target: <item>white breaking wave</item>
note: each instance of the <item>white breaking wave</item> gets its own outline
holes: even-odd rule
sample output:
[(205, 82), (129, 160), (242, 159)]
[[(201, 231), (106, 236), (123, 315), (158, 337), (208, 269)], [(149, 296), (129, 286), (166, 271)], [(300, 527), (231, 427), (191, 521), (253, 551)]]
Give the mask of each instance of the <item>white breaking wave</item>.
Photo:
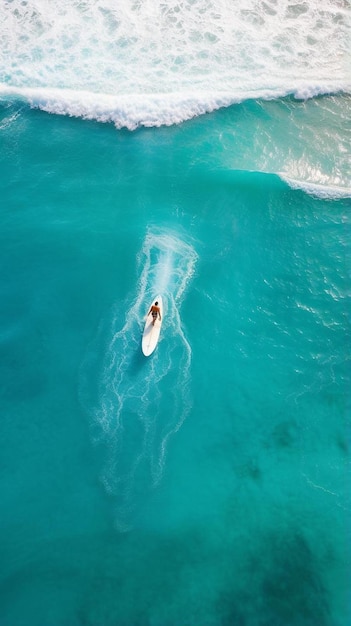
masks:
[(0, 84), (0, 96), (21, 99), (27, 102), (34, 108), (38, 108), (49, 113), (64, 115), (102, 122), (112, 122), (118, 129), (125, 128), (133, 130), (140, 126), (148, 127), (167, 126), (180, 123), (195, 116), (216, 110), (223, 106), (227, 106), (235, 102), (226, 94), (196, 92), (160, 94), (139, 94), (115, 96), (101, 93), (97, 94), (92, 92), (41, 88), (15, 88)]
[(285, 181), (292, 189), (299, 189), (310, 195), (323, 199), (342, 199), (351, 198), (351, 187), (344, 187), (328, 184), (320, 184), (291, 178), (284, 174), (280, 174), (281, 179)]
[(1, 44), (0, 57), (0, 92), (5, 96), (23, 97), (33, 105), (50, 112), (113, 122), (118, 127), (135, 128), (139, 125), (153, 126), (173, 124), (208, 111), (250, 98), (274, 98), (293, 93), (298, 98), (307, 98), (318, 94), (350, 90), (350, 47), (348, 2), (341, 0), (269, 0), (258, 2), (254, 0), (155, 0), (124, 0), (121, 4), (111, 0), (35, 0), (14, 0), (0, 3)]
[[(168, 445), (171, 438), (180, 428), (191, 408), (190, 384), (191, 346), (186, 337), (180, 315), (180, 308), (186, 290), (195, 270), (197, 255), (193, 247), (184, 241), (176, 233), (154, 229), (147, 233), (137, 260), (139, 277), (135, 294), (130, 294), (123, 303), (118, 304), (109, 318), (102, 323), (96, 338), (90, 346), (81, 371), (80, 397), (84, 407), (90, 414), (94, 441), (103, 448), (104, 465), (102, 469), (102, 479), (108, 493), (114, 497), (116, 504), (116, 524), (122, 530), (128, 529), (133, 523), (133, 515), (145, 494), (162, 480)], [(164, 317), (159, 344), (153, 354), (147, 358), (141, 354), (141, 337), (146, 314), (151, 301), (159, 293), (164, 297)], [(98, 377), (97, 388), (94, 392), (94, 381)]]

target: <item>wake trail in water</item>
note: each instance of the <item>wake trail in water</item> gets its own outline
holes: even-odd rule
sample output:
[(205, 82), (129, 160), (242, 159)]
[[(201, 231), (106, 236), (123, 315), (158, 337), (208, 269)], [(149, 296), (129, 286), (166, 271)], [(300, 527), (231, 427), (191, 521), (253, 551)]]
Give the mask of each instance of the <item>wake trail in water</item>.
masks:
[[(102, 323), (97, 336), (90, 347), (82, 369), (81, 384), (81, 397), (90, 414), (94, 441), (102, 446), (104, 460), (102, 479), (108, 493), (114, 497), (116, 502), (116, 522), (121, 531), (131, 527), (133, 514), (138, 506), (138, 500), (159, 483), (163, 475), (169, 441), (183, 423), (191, 408), (190, 383), (191, 347), (183, 329), (180, 310), (184, 295), (194, 273), (197, 257), (195, 249), (172, 232), (153, 229), (147, 233), (137, 259), (139, 278), (134, 299), (130, 294), (123, 304), (118, 304), (107, 322)], [(145, 358), (141, 352), (141, 337), (147, 311), (151, 301), (159, 292), (164, 298), (164, 315), (159, 344), (151, 357)], [(98, 369), (98, 385), (95, 393), (91, 386)], [(105, 341), (104, 354), (100, 353)]]

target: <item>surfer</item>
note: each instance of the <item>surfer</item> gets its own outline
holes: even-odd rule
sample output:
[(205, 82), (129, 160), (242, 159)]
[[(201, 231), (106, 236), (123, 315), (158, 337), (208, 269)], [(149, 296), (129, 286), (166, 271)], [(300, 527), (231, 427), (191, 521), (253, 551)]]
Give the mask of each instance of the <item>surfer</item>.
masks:
[(161, 316), (160, 309), (158, 305), (158, 301), (155, 301), (155, 304), (151, 305), (150, 311), (149, 311), (148, 315), (152, 314), (153, 322), (152, 320), (152, 325), (154, 325), (158, 315), (161, 322)]

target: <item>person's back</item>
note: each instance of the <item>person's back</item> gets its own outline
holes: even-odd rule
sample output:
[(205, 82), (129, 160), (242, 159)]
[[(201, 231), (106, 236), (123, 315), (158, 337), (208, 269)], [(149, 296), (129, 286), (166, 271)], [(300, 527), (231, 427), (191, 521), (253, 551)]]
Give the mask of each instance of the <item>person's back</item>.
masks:
[(148, 316), (151, 312), (153, 320), (152, 323), (154, 325), (157, 318), (158, 316), (161, 321), (161, 317), (160, 308), (158, 305), (158, 301), (157, 301), (151, 306)]

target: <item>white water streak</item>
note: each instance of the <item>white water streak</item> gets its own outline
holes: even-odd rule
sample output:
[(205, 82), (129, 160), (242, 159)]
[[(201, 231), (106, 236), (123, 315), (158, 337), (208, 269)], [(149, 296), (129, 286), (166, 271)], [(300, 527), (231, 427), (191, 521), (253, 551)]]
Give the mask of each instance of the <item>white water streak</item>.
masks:
[[(100, 364), (98, 402), (95, 408), (89, 407), (91, 416), (95, 442), (105, 448), (105, 460), (102, 472), (102, 479), (106, 489), (116, 500), (116, 522), (120, 528), (128, 528), (140, 494), (144, 494), (161, 480), (164, 470), (169, 440), (179, 429), (191, 409), (190, 385), (191, 347), (186, 337), (180, 315), (180, 307), (186, 290), (193, 275), (197, 258), (194, 248), (180, 239), (177, 234), (155, 229), (147, 233), (137, 259), (139, 278), (134, 296), (130, 294), (123, 303), (116, 306), (107, 331), (106, 349)], [(159, 344), (151, 357), (145, 358), (141, 352), (141, 335), (148, 307), (157, 292), (164, 298), (164, 317)], [(88, 404), (90, 380), (87, 370), (83, 374), (84, 404)], [(103, 337), (101, 330), (95, 342), (95, 352)], [(125, 321), (121, 324), (123, 308)], [(89, 375), (96, 376), (94, 371)]]

